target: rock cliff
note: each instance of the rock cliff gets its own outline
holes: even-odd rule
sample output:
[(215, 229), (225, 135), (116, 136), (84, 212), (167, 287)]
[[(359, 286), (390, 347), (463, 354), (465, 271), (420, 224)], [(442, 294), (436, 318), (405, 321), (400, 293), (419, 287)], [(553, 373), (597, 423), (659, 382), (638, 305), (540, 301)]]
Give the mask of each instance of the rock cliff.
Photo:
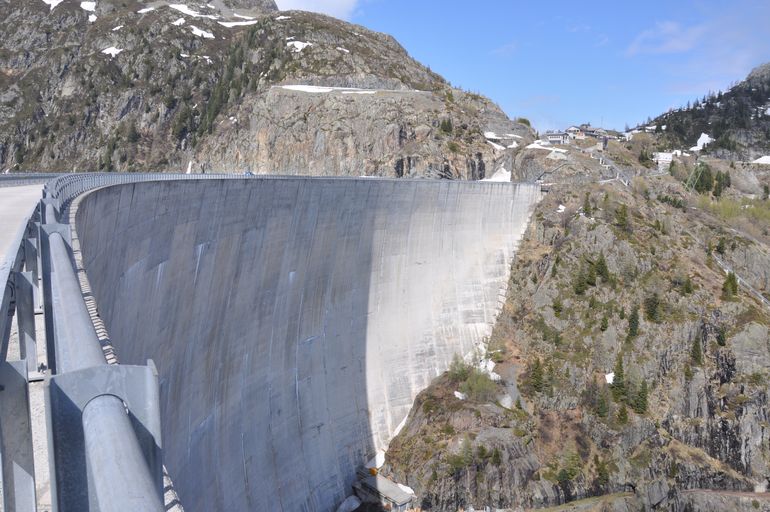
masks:
[(279, 13), (271, 0), (216, 1), (212, 4), (141, 3), (134, 1), (14, 0), (0, 3), (0, 30), (4, 34), (0, 58), (0, 169), (63, 171), (169, 171), (347, 175), (422, 176), (480, 179), (509, 164), (518, 144), (490, 145), (483, 133), (493, 131), (532, 140), (531, 128), (512, 121), (488, 99), (456, 89), (410, 56), (392, 37), (319, 14), (296, 11)]

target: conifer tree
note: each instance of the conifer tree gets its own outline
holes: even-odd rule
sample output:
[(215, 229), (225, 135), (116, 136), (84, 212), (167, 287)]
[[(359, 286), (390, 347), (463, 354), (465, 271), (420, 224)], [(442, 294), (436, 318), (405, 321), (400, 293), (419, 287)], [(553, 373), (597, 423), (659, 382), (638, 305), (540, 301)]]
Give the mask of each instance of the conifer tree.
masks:
[(614, 369), (614, 375), (611, 387), (614, 400), (618, 402), (625, 400), (626, 396), (626, 387), (624, 373), (624, 368), (622, 358), (622, 354), (619, 353), (617, 357)]
[(536, 358), (530, 370), (529, 380), (530, 384), (534, 391), (540, 392), (544, 389), (543, 370), (542, 365), (539, 358)]
[(700, 340), (698, 336), (695, 336), (693, 342), (691, 353), (691, 357), (693, 365), (698, 366), (702, 365), (703, 361), (703, 355)]
[(625, 405), (622, 405), (618, 413), (617, 419), (619, 424), (624, 425), (628, 422), (628, 413), (627, 409)]
[(639, 313), (638, 306), (634, 306), (630, 314), (628, 322), (628, 334), (627, 339), (630, 340), (637, 336), (639, 332)]
[(638, 393), (635, 399), (633, 408), (636, 413), (641, 414), (646, 413), (648, 406), (648, 386), (646, 380), (643, 380)]
[(591, 216), (592, 212), (592, 209), (589, 198), (589, 194), (590, 193), (586, 192), (583, 205), (583, 212), (585, 216)]

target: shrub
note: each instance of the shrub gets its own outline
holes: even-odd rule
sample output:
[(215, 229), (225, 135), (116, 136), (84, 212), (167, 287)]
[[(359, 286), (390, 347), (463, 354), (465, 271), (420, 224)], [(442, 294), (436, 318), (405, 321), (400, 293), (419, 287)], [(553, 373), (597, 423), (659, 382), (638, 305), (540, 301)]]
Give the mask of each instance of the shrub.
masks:
[(459, 146), (456, 142), (452, 141), (451, 140), (448, 144), (448, 149), (453, 153), (458, 153), (459, 151)]
[(517, 123), (527, 125), (525, 126), (531, 127), (531, 123), (528, 119), (523, 117), (520, 117), (516, 119), (516, 121)]
[(730, 300), (736, 296), (738, 292), (738, 284), (736, 275), (732, 272), (729, 272), (727, 277), (723, 285), (722, 290), (722, 298), (726, 300)]
[(621, 204), (619, 208), (615, 212), (615, 225), (625, 231), (630, 231), (630, 222), (629, 222), (627, 206), (625, 204)]
[(448, 370), (449, 378), (454, 382), (461, 382), (465, 381), (468, 377), (470, 373), (471, 367), (467, 364), (456, 354), (455, 354), (451, 363)]
[(496, 392), (496, 385), (487, 374), (476, 369), (471, 369), (469, 377), (460, 385), (460, 391), (468, 396), (469, 399), (480, 402), (484, 402), (492, 400), (495, 396)]
[(563, 306), (561, 302), (557, 297), (553, 302), (552, 307), (554, 311), (555, 317), (559, 317), (562, 312), (563, 308)]
[(659, 297), (657, 293), (653, 293), (653, 295), (649, 296), (644, 299), (644, 306), (645, 316), (646, 320), (657, 323), (661, 322), (660, 321), (660, 301)]
[(609, 325), (608, 317), (606, 315), (602, 317), (600, 326), (600, 330), (603, 332), (607, 330)]
[(453, 129), (452, 123), (450, 119), (445, 119), (440, 122), (440, 130), (443, 134), (448, 135), (452, 133)]

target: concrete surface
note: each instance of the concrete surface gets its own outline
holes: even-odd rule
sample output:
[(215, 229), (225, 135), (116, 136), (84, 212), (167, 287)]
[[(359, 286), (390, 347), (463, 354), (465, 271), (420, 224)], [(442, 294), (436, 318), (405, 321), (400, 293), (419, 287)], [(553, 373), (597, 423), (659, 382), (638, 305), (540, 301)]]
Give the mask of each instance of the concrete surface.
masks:
[(4, 260), (10, 251), (17, 248), (12, 246), (16, 241), (16, 236), (22, 227), (22, 223), (31, 213), (42, 196), (42, 185), (32, 185), (30, 186), (6, 187), (0, 188), (0, 262)]
[(190, 511), (260, 510), (283, 511), (328, 511), (350, 494), (356, 469), (387, 443), (419, 391), (448, 366), (453, 354), (469, 353), (489, 332), (504, 297), (510, 262), (540, 193), (539, 187), (501, 183), (312, 179), (287, 179), (139, 183), (99, 189), (81, 200), (76, 221), (83, 259), (100, 311), (122, 364), (141, 364), (152, 357), (160, 372), (164, 459), (184, 507)]

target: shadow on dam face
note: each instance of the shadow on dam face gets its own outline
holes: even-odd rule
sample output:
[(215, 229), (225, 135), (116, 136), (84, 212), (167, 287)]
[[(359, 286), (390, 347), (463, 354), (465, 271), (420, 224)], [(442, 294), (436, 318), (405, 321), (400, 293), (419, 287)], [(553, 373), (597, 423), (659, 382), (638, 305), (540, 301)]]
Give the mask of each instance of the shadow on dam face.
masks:
[(447, 367), (453, 355), (469, 353), (489, 333), (504, 298), (510, 261), (541, 192), (536, 186), (499, 183), (289, 178), (135, 183), (98, 189), (81, 200), (75, 221), (87, 272), (103, 318), (122, 364), (143, 364), (148, 357), (155, 361), (160, 375), (164, 459), (186, 511), (329, 511), (350, 494), (356, 470), (388, 442), (406, 416), (416, 394)]

